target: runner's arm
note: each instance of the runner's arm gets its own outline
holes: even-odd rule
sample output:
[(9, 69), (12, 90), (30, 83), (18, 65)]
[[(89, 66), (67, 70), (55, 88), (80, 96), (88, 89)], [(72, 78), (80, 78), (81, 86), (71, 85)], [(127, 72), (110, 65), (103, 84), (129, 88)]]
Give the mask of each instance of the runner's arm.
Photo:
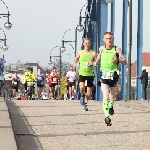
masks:
[(95, 65), (94, 61), (95, 63), (97, 56), (97, 54), (94, 50), (92, 53), (93, 61), (88, 62), (88, 66), (92, 66)]
[(69, 76), (69, 73), (67, 71), (66, 78), (70, 77)]
[(97, 58), (97, 56), (98, 56), (96, 52), (94, 51), (92, 55), (93, 55), (93, 62), (95, 62)]
[(119, 63), (122, 63), (120, 64), (126, 65), (127, 63), (127, 62), (122, 52), (121, 48), (117, 47), (116, 51), (119, 55)]
[(103, 47), (101, 45), (99, 49), (99, 55), (98, 53), (97, 57), (95, 61), (95, 62), (96, 67), (99, 63), (101, 58), (101, 54)]
[(14, 76), (12, 79), (12, 84), (14, 81)]
[(78, 63), (80, 56), (80, 51), (79, 51), (74, 59), (74, 64), (76, 67), (77, 62)]

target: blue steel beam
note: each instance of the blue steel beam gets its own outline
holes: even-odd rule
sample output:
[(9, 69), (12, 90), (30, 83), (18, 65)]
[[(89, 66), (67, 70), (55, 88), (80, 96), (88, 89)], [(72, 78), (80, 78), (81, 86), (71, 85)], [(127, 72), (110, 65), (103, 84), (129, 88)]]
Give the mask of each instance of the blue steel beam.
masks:
[(113, 0), (113, 2), (111, 4), (111, 32), (114, 33), (115, 27), (115, 0)]
[[(107, 26), (108, 10), (108, 5), (105, 0), (99, 0), (98, 3), (98, 44), (99, 46), (103, 46), (104, 44), (103, 40), (103, 36), (104, 32), (108, 31), (107, 30)], [(96, 88), (97, 100), (103, 100), (103, 97), (101, 89), (98, 85)], [(97, 81), (101, 80), (100, 79), (100, 68), (98, 65), (97, 72)]]
[[(97, 43), (96, 38), (96, 22), (94, 21), (90, 22), (93, 24), (92, 29), (92, 49), (96, 51), (96, 46), (97, 48), (96, 43)], [(97, 86), (97, 75), (96, 68), (95, 66), (94, 72), (95, 76), (94, 81), (94, 85)], [(96, 99), (97, 101), (97, 96)]]
[[(127, 0), (123, 0), (123, 15), (122, 30), (122, 51), (125, 57), (126, 59), (127, 57), (127, 24), (128, 8), (128, 2)], [(121, 100), (126, 100), (126, 91), (125, 93), (126, 89), (126, 71), (127, 67), (124, 65), (122, 65), (121, 70)]]
[[(141, 75), (142, 69), (142, 57), (143, 41), (143, 0), (138, 0), (138, 20), (137, 35), (137, 62), (136, 71), (138, 76)], [(139, 100), (142, 98), (142, 89), (140, 80), (137, 80), (136, 93), (136, 99)]]

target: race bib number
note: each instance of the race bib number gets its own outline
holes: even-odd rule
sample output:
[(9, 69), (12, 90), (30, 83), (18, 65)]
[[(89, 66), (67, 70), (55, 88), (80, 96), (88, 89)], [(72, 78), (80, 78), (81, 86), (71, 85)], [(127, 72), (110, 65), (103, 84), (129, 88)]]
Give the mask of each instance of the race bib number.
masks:
[(53, 78), (53, 81), (56, 82), (57, 80), (57, 78)]
[(101, 78), (105, 79), (109, 79), (113, 80), (114, 72), (115, 71), (111, 72), (113, 71), (103, 71), (102, 73), (102, 77)]
[(17, 85), (17, 82), (14, 82), (14, 85)]
[(83, 64), (82, 68), (88, 68), (89, 64), (88, 62), (83, 62)]

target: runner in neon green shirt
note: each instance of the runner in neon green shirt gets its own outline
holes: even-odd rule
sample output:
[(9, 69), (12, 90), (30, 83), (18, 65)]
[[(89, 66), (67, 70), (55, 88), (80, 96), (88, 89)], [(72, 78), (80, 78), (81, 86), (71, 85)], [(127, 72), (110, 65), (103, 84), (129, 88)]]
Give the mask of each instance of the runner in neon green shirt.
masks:
[[(79, 83), (81, 96), (80, 102), (81, 106), (82, 104), (84, 109), (86, 111), (88, 111), (88, 107), (87, 106), (88, 100), (92, 99), (91, 98), (93, 84), (94, 76), (93, 72), (94, 72), (93, 62), (94, 62), (97, 56), (96, 52), (90, 49), (91, 45), (91, 39), (87, 38), (85, 38), (83, 42), (84, 48), (84, 50), (80, 50), (74, 60), (74, 65), (76, 68), (78, 60), (80, 65), (79, 74), (79, 79), (80, 85)], [(87, 79), (87, 91), (85, 96), (85, 82)]]
[[(101, 87), (103, 94), (103, 109), (106, 116), (105, 121), (105, 122), (108, 126), (112, 125), (111, 122), (111, 118), (110, 120), (109, 116), (114, 114), (114, 110), (113, 107), (115, 100), (116, 93), (117, 87), (116, 87), (119, 77), (118, 73), (117, 75), (118, 68), (118, 64), (120, 63), (126, 66), (127, 62), (121, 50), (118, 46), (114, 46), (113, 43), (114, 40), (113, 33), (109, 32), (105, 32), (104, 34), (104, 38), (105, 46), (100, 46), (99, 51), (100, 52), (94, 64), (96, 66), (100, 63), (101, 67), (100, 68), (100, 73)], [(110, 94), (109, 92), (110, 89)]]

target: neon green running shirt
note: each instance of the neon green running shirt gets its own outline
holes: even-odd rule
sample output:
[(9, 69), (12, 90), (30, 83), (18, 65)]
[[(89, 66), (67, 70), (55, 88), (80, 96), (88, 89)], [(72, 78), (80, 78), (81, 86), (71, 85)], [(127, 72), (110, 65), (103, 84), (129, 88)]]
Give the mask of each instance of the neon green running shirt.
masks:
[(93, 62), (93, 59), (92, 54), (93, 50), (90, 50), (90, 53), (87, 55), (84, 54), (84, 50), (82, 50), (80, 56), (80, 62), (79, 60), (80, 66), (79, 75), (86, 76), (93, 76), (93, 66), (88, 66), (88, 62)]
[(115, 46), (111, 49), (109, 49), (109, 50), (104, 47), (101, 53), (101, 57), (100, 64), (101, 62), (100, 70), (103, 71), (118, 71), (118, 66), (117, 62), (112, 62), (112, 58), (117, 57), (116, 54), (116, 46)]

